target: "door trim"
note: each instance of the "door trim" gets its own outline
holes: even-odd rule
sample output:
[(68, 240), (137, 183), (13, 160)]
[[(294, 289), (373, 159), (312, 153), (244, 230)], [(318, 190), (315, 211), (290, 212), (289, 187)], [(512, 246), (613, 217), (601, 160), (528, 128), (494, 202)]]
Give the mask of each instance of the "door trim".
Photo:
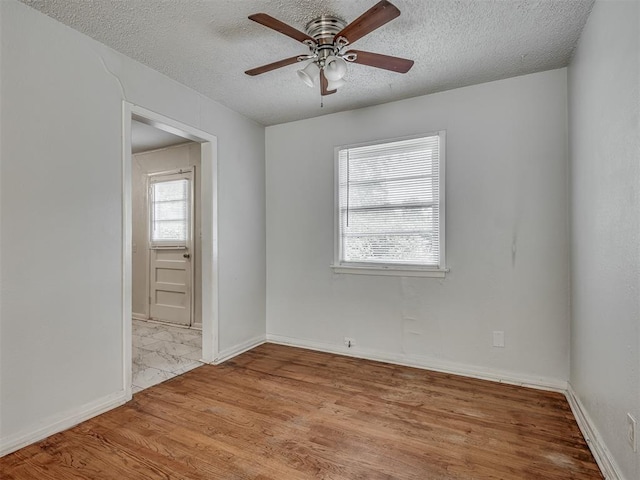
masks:
[(131, 140), (131, 121), (135, 120), (201, 144), (201, 187), (200, 191), (201, 209), (202, 252), (200, 258), (202, 276), (201, 280), (202, 290), (202, 362), (213, 363), (219, 354), (219, 326), (218, 307), (219, 303), (218, 272), (218, 238), (217, 137), (206, 132), (129, 102), (123, 101), (123, 133), (123, 145), (121, 170), (122, 184), (122, 321), (123, 385), (128, 400), (132, 398), (132, 251), (132, 163)]

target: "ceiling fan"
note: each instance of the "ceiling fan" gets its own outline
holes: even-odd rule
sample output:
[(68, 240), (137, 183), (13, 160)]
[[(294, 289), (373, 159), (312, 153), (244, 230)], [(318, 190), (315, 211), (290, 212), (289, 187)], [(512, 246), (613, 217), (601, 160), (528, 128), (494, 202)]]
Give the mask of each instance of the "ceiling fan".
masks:
[(413, 60), (357, 50), (347, 49), (351, 44), (399, 16), (401, 11), (388, 1), (382, 0), (356, 19), (347, 25), (344, 20), (331, 16), (322, 16), (313, 20), (307, 24), (304, 33), (264, 13), (250, 14), (249, 19), (277, 31), (306, 45), (311, 50), (309, 54), (291, 57), (246, 71), (247, 75), (254, 76), (296, 63), (309, 60), (308, 64), (296, 73), (311, 88), (319, 82), (322, 96), (333, 94), (346, 83), (344, 77), (347, 71), (347, 62), (361, 64), (405, 74), (414, 64)]

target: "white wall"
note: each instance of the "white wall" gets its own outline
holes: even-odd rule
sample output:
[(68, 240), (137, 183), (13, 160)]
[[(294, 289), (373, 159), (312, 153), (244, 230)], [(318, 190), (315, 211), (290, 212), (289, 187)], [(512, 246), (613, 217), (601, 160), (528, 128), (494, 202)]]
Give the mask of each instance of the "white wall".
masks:
[[(273, 340), (341, 351), (344, 335), (357, 339), (352, 353), (504, 378), (519, 379), (563, 387), (568, 377), (569, 335), (568, 305), (566, 69), (560, 69), (406, 100), (370, 108), (336, 114), (270, 127), (266, 129), (267, 193), (267, 335)], [(447, 263), (451, 271), (445, 279), (332, 274), (334, 209), (334, 146), (443, 130), (447, 131), (446, 202)], [(505, 331), (506, 348), (492, 348), (493, 330)]]
[(579, 45), (569, 70), (571, 149), (572, 284), (571, 363), (570, 383), (625, 477), (629, 479), (640, 479), (640, 456), (633, 453), (626, 440), (626, 413), (631, 412), (640, 423), (640, 219), (638, 214), (640, 201), (639, 83), (640, 10), (638, 1), (597, 1), (582, 34)]
[(14, 0), (0, 1), (1, 31), (1, 204), (2, 233), (1, 241), (0, 432), (3, 449), (72, 418), (75, 414), (100, 407), (123, 395), (122, 317), (122, 99), (218, 136), (219, 278), (220, 347), (223, 351), (264, 335), (265, 288), (264, 128), (187, 88)]
[(201, 242), (200, 202), (201, 154), (200, 144), (194, 142), (176, 146), (139, 153), (132, 156), (132, 313), (138, 318), (149, 319), (149, 275), (148, 196), (147, 192), (148, 182), (148, 174), (152, 173), (163, 172), (194, 167), (193, 185), (194, 189), (194, 233), (192, 258), (193, 272), (194, 307), (193, 312), (193, 323), (201, 328), (202, 318), (202, 301)]

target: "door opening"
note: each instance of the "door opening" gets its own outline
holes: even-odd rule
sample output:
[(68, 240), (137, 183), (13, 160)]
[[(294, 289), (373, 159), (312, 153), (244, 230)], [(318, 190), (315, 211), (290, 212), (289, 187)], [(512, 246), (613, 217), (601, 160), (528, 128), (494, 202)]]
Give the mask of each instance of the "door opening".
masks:
[[(217, 224), (217, 175), (216, 138), (212, 135), (140, 107), (124, 102), (123, 133), (123, 385), (129, 396), (141, 389), (140, 382), (132, 387), (132, 379), (142, 378), (155, 383), (169, 378), (164, 373), (178, 374), (200, 363), (211, 363), (216, 359), (218, 350)], [(152, 141), (148, 136), (164, 137), (165, 145), (146, 145), (148, 155), (141, 153), (139, 143)], [(168, 359), (179, 362), (171, 366), (161, 363)], [(133, 208), (137, 203), (143, 203), (143, 208)]]

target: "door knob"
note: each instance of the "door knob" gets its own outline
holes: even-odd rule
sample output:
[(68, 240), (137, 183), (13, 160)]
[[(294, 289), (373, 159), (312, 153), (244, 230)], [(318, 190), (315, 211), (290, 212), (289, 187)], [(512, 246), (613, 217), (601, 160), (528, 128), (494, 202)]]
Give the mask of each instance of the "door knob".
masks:
[(188, 259), (190, 258), (190, 254), (188, 253), (184, 253), (183, 256), (184, 258)]

